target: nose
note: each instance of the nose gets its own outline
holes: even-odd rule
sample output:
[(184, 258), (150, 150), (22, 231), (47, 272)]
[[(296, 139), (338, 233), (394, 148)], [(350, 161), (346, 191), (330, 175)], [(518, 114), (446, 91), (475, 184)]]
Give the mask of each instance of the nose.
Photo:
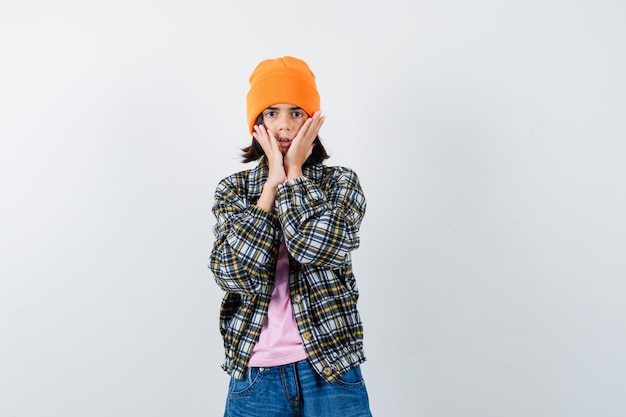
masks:
[(278, 129), (282, 131), (287, 131), (291, 130), (291, 121), (288, 114), (280, 114), (278, 118)]

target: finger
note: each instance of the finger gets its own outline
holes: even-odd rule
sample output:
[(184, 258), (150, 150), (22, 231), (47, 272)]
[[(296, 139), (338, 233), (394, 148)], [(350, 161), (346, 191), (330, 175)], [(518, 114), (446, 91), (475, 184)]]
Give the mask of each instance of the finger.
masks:
[(294, 140), (310, 141), (314, 140), (317, 135), (317, 130), (315, 127), (314, 121), (311, 117), (305, 121), (303, 125), (300, 129)]
[(316, 111), (313, 116), (312, 119), (312, 127), (317, 129), (318, 133), (325, 120), (325, 116), (323, 116), (321, 108), (320, 110)]
[(267, 134), (268, 137), (273, 140), (276, 140), (275, 135), (274, 136), (273, 131), (267, 128), (263, 128), (266, 130)]
[(306, 158), (305, 160), (309, 158), (312, 154), (315, 146), (314, 142), (309, 148), (307, 153)]
[(310, 128), (312, 121), (311, 117), (310, 119), (309, 117), (304, 123), (300, 129), (296, 137), (304, 138), (307, 137), (307, 134)]
[(254, 131), (252, 134), (254, 138), (260, 141), (264, 140), (265, 138), (266, 133), (262, 126), (263, 125), (254, 125), (253, 129)]
[(268, 129), (263, 126), (259, 125), (260, 127), (256, 128), (258, 138), (260, 138), (262, 142), (262, 146), (264, 145), (269, 148), (278, 148), (278, 144), (277, 140), (272, 131)]
[(314, 138), (317, 136), (322, 125), (325, 120), (325, 116), (322, 115), (322, 110), (320, 109), (314, 113), (312, 117), (307, 120), (311, 122), (307, 125), (307, 129), (306, 133), (311, 134)]
[(254, 130), (253, 137), (256, 139), (266, 155), (270, 156), (278, 151), (278, 145), (272, 133), (268, 130), (262, 125), (255, 125)]
[(259, 125), (255, 125), (254, 128), (255, 132), (261, 136), (266, 137), (264, 138), (269, 138), (270, 134), (269, 130), (263, 125), (261, 124)]
[(304, 126), (300, 136), (300, 139), (304, 144), (309, 145), (315, 140), (319, 133), (320, 127), (317, 123), (312, 122), (305, 127)]

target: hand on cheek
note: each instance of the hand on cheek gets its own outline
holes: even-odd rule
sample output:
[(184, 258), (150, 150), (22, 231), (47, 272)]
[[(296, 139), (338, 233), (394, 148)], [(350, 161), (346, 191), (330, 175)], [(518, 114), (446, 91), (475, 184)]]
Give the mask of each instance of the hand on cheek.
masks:
[(302, 176), (302, 166), (313, 151), (314, 142), (325, 119), (319, 109), (313, 116), (307, 119), (292, 142), (287, 152), (284, 157), (284, 164), (288, 180)]
[(281, 183), (286, 179), (286, 174), (283, 165), (283, 156), (276, 139), (270, 130), (267, 130), (264, 125), (255, 125), (253, 136), (258, 142), (262, 148), (265, 154), (269, 169), (268, 179), (266, 183), (276, 186)]

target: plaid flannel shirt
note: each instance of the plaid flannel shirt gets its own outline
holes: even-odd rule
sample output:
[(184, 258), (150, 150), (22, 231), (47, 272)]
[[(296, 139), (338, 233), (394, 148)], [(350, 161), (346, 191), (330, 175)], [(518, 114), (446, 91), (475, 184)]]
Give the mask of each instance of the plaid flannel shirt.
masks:
[(318, 164), (304, 168), (304, 176), (278, 186), (274, 212), (270, 213), (256, 206), (268, 173), (268, 167), (262, 161), (257, 167), (231, 175), (220, 182), (216, 190), (213, 211), (217, 221), (214, 228), (215, 242), (210, 257), (209, 266), (219, 287), (226, 292), (220, 308), (220, 329), (225, 351), (224, 370), (238, 379), (244, 377), (252, 350), (259, 336), (270, 303), (279, 245), (284, 238), (290, 259), (290, 294), (295, 318), (309, 361), (318, 374), (331, 383), (344, 372), (365, 361), (362, 323), (356, 306), (359, 294), (351, 264), (350, 253), (359, 246), (359, 227), (365, 212), (366, 202), (356, 174), (348, 168), (327, 166)]

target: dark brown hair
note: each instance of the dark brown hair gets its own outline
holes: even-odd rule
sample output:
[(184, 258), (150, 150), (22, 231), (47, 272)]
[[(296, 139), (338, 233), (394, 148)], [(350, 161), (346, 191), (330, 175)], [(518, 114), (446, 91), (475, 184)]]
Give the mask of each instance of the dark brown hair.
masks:
[[(252, 137), (252, 141), (249, 146), (242, 148), (242, 154), (243, 162), (247, 163), (255, 161), (266, 155), (258, 141)], [(322, 144), (319, 136), (317, 136), (314, 141), (314, 146), (311, 154), (304, 163), (304, 166), (313, 165), (321, 162), (330, 157)], [(257, 118), (255, 124), (259, 125), (262, 124), (262, 113)]]

